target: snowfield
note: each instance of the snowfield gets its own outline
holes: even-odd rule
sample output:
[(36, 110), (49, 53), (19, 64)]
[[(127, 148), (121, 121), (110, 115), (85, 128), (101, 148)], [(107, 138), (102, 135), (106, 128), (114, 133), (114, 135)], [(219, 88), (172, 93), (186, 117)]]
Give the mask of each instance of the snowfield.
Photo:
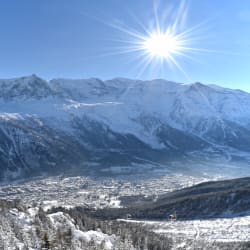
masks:
[[(183, 170), (182, 166), (174, 168), (169, 167), (175, 161), (179, 161), (180, 166), (184, 161), (189, 163), (190, 168), (199, 163), (217, 165), (239, 166), (241, 172), (249, 174), (250, 144), (250, 132), (249, 128), (250, 120), (250, 94), (242, 91), (223, 88), (217, 86), (198, 83), (184, 84), (158, 79), (148, 81), (134, 80), (120, 78), (104, 81), (95, 78), (74, 80), (70, 79), (56, 79), (47, 81), (35, 75), (11, 79), (0, 79), (0, 163), (1, 167), (0, 181), (7, 181), (29, 176), (35, 176), (65, 172), (89, 172), (102, 175), (117, 174), (121, 172), (132, 175), (145, 164), (155, 167), (164, 167), (166, 171), (173, 172)], [(232, 176), (237, 176), (238, 170), (230, 169)], [(214, 167), (212, 171), (220, 171), (220, 167)]]
[[(159, 234), (170, 236), (174, 240), (176, 249), (193, 249), (194, 245), (198, 247), (201, 242), (206, 242), (210, 243), (219, 242), (250, 242), (250, 216), (246, 216), (242, 217), (222, 218), (205, 220), (175, 221), (147, 221), (125, 220), (121, 220), (130, 223), (138, 223), (148, 227), (153, 231)], [(192, 242), (192, 246), (190, 246), (190, 242)]]

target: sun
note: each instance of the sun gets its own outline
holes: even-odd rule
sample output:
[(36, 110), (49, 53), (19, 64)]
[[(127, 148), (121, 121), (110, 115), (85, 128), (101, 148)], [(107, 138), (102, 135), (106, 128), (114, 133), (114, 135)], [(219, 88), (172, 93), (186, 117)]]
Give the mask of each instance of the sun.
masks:
[(150, 55), (150, 56), (159, 58), (164, 59), (170, 58), (172, 55), (178, 53), (178, 52), (181, 48), (179, 44), (179, 42), (175, 36), (167, 33), (157, 32), (153, 32), (155, 33), (150, 34), (150, 36), (145, 38), (145, 42), (144, 40), (142, 44), (144, 51)]
[[(190, 81), (192, 80), (182, 66), (182, 62), (186, 64), (189, 61), (200, 61), (196, 59), (195, 54), (214, 52), (207, 49), (200, 48), (200, 43), (204, 35), (202, 30), (200, 30), (205, 22), (199, 23), (193, 26), (188, 27), (186, 22), (187, 12), (188, 9), (184, 0), (175, 8), (177, 9), (160, 8), (158, 4), (154, 1), (153, 16), (148, 20), (142, 21), (135, 16), (134, 16), (137, 26), (136, 28), (128, 26), (125, 23), (118, 20), (108, 24), (110, 26), (120, 32), (122, 36), (118, 39), (113, 41), (119, 43), (119, 46), (111, 46), (111, 52), (103, 55), (118, 55), (131, 53), (131, 57), (128, 59), (132, 62), (136, 61), (134, 68), (137, 73), (137, 77), (142, 76), (146, 70), (153, 74), (162, 74), (163, 70), (167, 67), (171, 70), (175, 69), (184, 75), (187, 80)], [(158, 13), (160, 9), (164, 9), (163, 13)]]

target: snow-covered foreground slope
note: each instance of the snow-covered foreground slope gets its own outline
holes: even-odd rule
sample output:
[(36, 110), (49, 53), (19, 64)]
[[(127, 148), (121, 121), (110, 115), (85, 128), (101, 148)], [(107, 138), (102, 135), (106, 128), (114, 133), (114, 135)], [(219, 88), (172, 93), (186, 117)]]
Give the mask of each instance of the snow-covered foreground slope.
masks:
[[(59, 250), (67, 249), (76, 250), (126, 250), (149, 249), (155, 248), (164, 250), (171, 249), (171, 242), (167, 237), (161, 238), (157, 234), (140, 227), (132, 227), (128, 224), (120, 223), (116, 221), (110, 221), (98, 220), (90, 216), (89, 212), (83, 208), (79, 207), (69, 209), (60, 207), (51, 209), (50, 211), (45, 211), (40, 205), (35, 203), (31, 204), (24, 204), (17, 200), (13, 201), (0, 200), (0, 250), (11, 250), (15, 249), (24, 250), (46, 250), (50, 249)], [(159, 247), (164, 244), (164, 248)]]
[(2, 209), (0, 215), (0, 248), (3, 250), (9, 250), (18, 249), (23, 250), (27, 249), (31, 250), (46, 249), (72, 249), (76, 250), (89, 249), (96, 249), (111, 250), (116, 248), (120, 240), (118, 236), (105, 234), (99, 229), (95, 230), (91, 230), (80, 228), (70, 216), (62, 212), (58, 212), (47, 214), (42, 210), (37, 207), (25, 208), (25, 207), (11, 208), (8, 210), (6, 203), (3, 207), (3, 201), (1, 205)]
[(227, 89), (212, 85), (204, 85), (200, 83), (188, 84), (181, 84), (164, 80), (141, 81), (118, 78), (106, 81), (102, 81), (98, 79), (74, 80), (66, 79), (55, 79), (48, 82), (32, 74), (32, 76), (5, 80), (0, 80), (0, 151), (1, 179), (14, 179), (23, 176), (31, 176), (49, 173), (58, 173), (69, 169), (71, 173), (98, 171), (102, 168), (121, 166), (145, 165), (145, 163), (156, 166), (165, 166), (172, 161), (189, 162), (191, 166), (196, 162), (217, 162), (232, 165), (238, 164), (248, 166), (250, 142), (250, 94), (239, 90)]
[[(250, 235), (249, 227), (250, 223), (250, 216), (243, 216), (245, 217), (225, 218), (205, 220), (175, 221), (143, 221), (121, 220), (128, 223), (135, 223), (149, 228), (156, 233), (161, 235), (165, 235), (173, 239), (173, 249), (181, 249), (185, 250), (200, 249), (249, 249)], [(241, 245), (240, 242), (246, 242), (246, 245)]]

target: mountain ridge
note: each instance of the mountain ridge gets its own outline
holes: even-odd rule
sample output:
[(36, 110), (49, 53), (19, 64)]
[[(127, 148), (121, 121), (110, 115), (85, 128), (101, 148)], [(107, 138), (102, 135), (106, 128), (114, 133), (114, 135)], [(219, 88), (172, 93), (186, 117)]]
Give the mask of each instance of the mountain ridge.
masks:
[[(250, 93), (197, 83), (191, 84), (182, 84), (160, 79), (148, 81), (119, 78), (103, 81), (97, 78), (83, 79), (54, 79), (47, 81), (35, 75), (25, 77), (0, 80), (0, 128), (2, 144), (0, 152), (0, 163), (3, 174), (1, 178), (10, 178), (18, 175), (14, 172), (35, 173), (61, 171), (65, 169), (69, 169), (74, 165), (80, 172), (95, 169), (89, 165), (98, 164), (99, 168), (115, 166), (131, 166), (135, 164), (144, 164), (149, 161), (155, 164), (167, 165), (170, 160), (182, 161), (186, 159), (195, 159), (211, 161), (215, 158), (227, 158), (227, 162), (239, 158), (248, 164), (248, 160), (244, 160), (250, 153), (250, 132), (249, 128), (250, 120)], [(73, 148), (79, 156), (83, 151), (83, 157), (78, 156), (79, 162), (73, 160), (74, 156)], [(48, 143), (47, 136), (55, 138)], [(29, 152), (33, 152), (32, 158)]]

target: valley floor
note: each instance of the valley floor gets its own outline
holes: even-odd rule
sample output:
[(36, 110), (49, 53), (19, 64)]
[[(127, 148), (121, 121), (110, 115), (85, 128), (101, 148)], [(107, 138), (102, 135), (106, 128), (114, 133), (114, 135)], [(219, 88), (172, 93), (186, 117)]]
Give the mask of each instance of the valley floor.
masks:
[[(0, 198), (11, 200), (19, 199), (27, 203), (36, 202), (48, 208), (51, 206), (82, 206), (94, 208), (115, 207), (120, 207), (120, 197), (128, 197), (137, 195), (146, 196), (156, 196), (175, 190), (194, 185), (198, 183), (210, 180), (208, 177), (197, 177), (180, 174), (171, 175), (167, 175), (160, 178), (155, 178), (144, 180), (119, 179), (103, 178), (93, 179), (89, 177), (82, 176), (74, 177), (52, 177), (28, 181), (23, 183), (0, 186)], [(212, 179), (220, 179), (221, 175), (216, 177)]]
[[(74, 245), (72, 249), (81, 250), (83, 245), (89, 249), (140, 249), (137, 244), (143, 239), (142, 235), (146, 234), (157, 241), (165, 240), (170, 243), (166, 248), (162, 247), (157, 249), (191, 249), (238, 249), (250, 249), (250, 216), (234, 217), (229, 212), (225, 213), (224, 218), (196, 220), (159, 221), (120, 219), (107, 222), (93, 218), (84, 217), (83, 210), (78, 211), (76, 206), (91, 210), (125, 207), (133, 196), (155, 199), (160, 195), (178, 189), (191, 186), (211, 179), (178, 174), (138, 181), (126, 179), (111, 179), (103, 178), (93, 179), (89, 177), (52, 177), (33, 180), (17, 184), (12, 184), (0, 186), (0, 239), (4, 250), (12, 250), (12, 242), (21, 250), (40, 249), (34, 242), (39, 242), (39, 246), (45, 242), (44, 237), (45, 233), (51, 234), (58, 244), (59, 237), (67, 237), (69, 233)], [(135, 231), (139, 235), (137, 240), (133, 238)], [(221, 176), (214, 176), (213, 180), (221, 179)]]

